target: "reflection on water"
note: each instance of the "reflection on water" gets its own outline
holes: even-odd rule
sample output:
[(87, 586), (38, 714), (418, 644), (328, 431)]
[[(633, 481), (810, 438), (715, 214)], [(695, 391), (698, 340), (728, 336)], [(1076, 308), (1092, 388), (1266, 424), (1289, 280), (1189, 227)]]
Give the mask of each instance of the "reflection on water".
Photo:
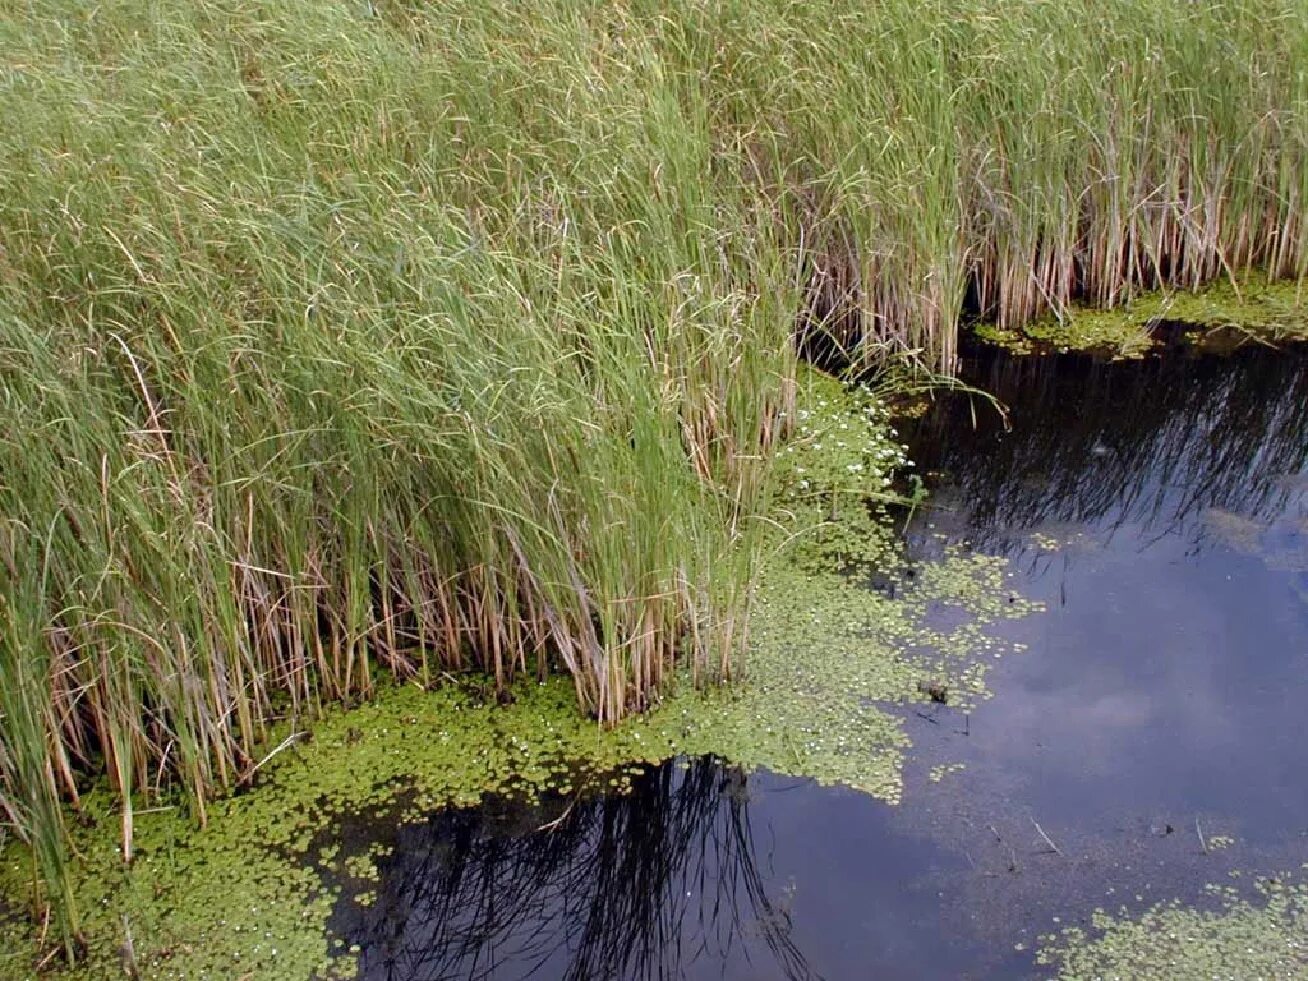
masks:
[[(1293, 869), (1308, 859), (1308, 747), (1299, 724), (1308, 696), (1308, 405), (1308, 351), (1248, 347), (1227, 358), (1172, 354), (1143, 362), (1111, 363), (1084, 358), (992, 359), (970, 364), (969, 381), (993, 391), (1010, 408), (1010, 427), (972, 398), (945, 400), (917, 427), (915, 459), (937, 475), (936, 507), (912, 519), (910, 546), (926, 554), (959, 540), (1014, 558), (1018, 591), (1047, 604), (1048, 612), (1013, 627), (1031, 654), (999, 664), (989, 680), (997, 696), (974, 714), (965, 740), (926, 724), (912, 731), (919, 753), (959, 758), (967, 764), (946, 801), (920, 792), (915, 803), (948, 816), (936, 826), (990, 870), (1006, 867), (1009, 841), (1028, 839), (1037, 820), (1065, 854), (1020, 859), (1024, 874), (967, 886), (973, 903), (1003, 911), (1009, 924), (1077, 914), (1133, 898), (1196, 897), (1203, 882), (1222, 881), (1228, 868)], [(1200, 832), (1232, 841), (1219, 858), (1203, 846)]]
[[(361, 946), (363, 978), (391, 981), (450, 978), (1020, 978), (1038, 976), (1030, 953), (1040, 932), (1085, 921), (1094, 907), (1196, 897), (1233, 869), (1272, 871), (1308, 862), (1308, 747), (1299, 724), (1308, 696), (1308, 443), (1308, 352), (1247, 348), (1226, 359), (1183, 354), (1118, 364), (1077, 357), (1017, 359), (997, 355), (968, 365), (967, 381), (992, 392), (1011, 409), (1009, 427), (981, 400), (951, 395), (914, 428), (914, 456), (933, 487), (933, 506), (912, 518), (908, 547), (925, 556), (957, 542), (1013, 557), (1018, 592), (1046, 603), (1049, 612), (1007, 626), (1030, 653), (996, 663), (989, 682), (996, 695), (965, 718), (952, 705), (925, 705), (904, 714), (915, 747), (902, 806), (894, 809), (857, 793), (733, 769), (711, 760), (641, 770), (629, 794), (437, 814), (424, 824), (398, 827), (361, 821), (341, 829), (348, 848), (389, 843), (371, 906), (341, 899), (333, 925), (339, 936)], [(926, 778), (932, 767), (957, 761), (966, 767), (937, 783)]]
[(915, 458), (921, 469), (938, 474), (936, 525), (950, 531), (965, 529), (979, 550), (993, 552), (1051, 551), (1092, 530), (1098, 543), (1127, 528), (1140, 550), (1167, 536), (1184, 536), (1191, 547), (1200, 549), (1233, 525), (1225, 516), (1244, 520), (1244, 534), (1284, 539), (1284, 548), (1303, 550), (1308, 499), (1308, 375), (1303, 354), (1249, 347), (1228, 358), (1186, 356), (1179, 352), (1139, 362), (1108, 362), (1087, 357), (1029, 358), (994, 357), (972, 365), (967, 379), (1009, 406), (1012, 428), (981, 398), (954, 397), (929, 414), (913, 435)]
[(535, 806), (507, 803), (436, 815), (426, 824), (400, 828), (391, 842), (391, 857), (382, 861), (377, 899), (368, 907), (341, 907), (335, 929), (363, 946), (363, 976), (393, 979), (486, 978), (506, 976), (571, 979), (681, 977), (698, 960), (721, 964), (732, 956), (763, 957), (762, 976), (791, 979), (808, 978), (812, 974), (791, 938), (787, 891), (766, 888), (751, 827), (747, 775), (711, 760), (640, 769), (628, 793), (551, 802)]
[(1000, 963), (970, 935), (947, 931), (942, 913), (942, 882), (959, 884), (968, 867), (963, 857), (927, 838), (899, 830), (897, 810), (863, 794), (763, 772), (748, 774), (714, 759), (643, 768), (629, 794), (531, 805), (496, 801), (476, 810), (438, 814), (423, 824), (397, 827), (364, 820), (341, 829), (348, 851), (379, 841), (392, 848), (380, 861), (374, 901), (363, 906), (346, 897), (338, 902), (331, 926), (338, 936), (361, 946), (361, 977), (368, 981), (433, 981), (445, 979), (755, 979), (978, 977), (977, 966)]

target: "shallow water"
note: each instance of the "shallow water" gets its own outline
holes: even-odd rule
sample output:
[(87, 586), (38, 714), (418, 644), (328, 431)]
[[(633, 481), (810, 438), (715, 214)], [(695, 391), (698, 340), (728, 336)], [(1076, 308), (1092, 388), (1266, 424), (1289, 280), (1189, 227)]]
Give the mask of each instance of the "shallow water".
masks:
[[(1308, 747), (1300, 723), (1308, 696), (1308, 353), (1247, 346), (1224, 358), (1179, 348), (1144, 361), (1110, 363), (1079, 355), (1020, 359), (993, 354), (968, 362), (964, 376), (1008, 406), (1008, 424), (982, 398), (945, 398), (913, 429), (913, 455), (934, 491), (932, 508), (915, 513), (905, 529), (911, 551), (925, 559), (954, 542), (1012, 558), (1019, 593), (1046, 602), (1048, 611), (1003, 627), (1030, 652), (995, 664), (989, 685), (996, 695), (967, 716), (950, 706), (923, 705), (904, 713), (914, 743), (903, 804), (895, 808), (854, 792), (698, 760), (645, 769), (628, 795), (438, 814), (425, 824), (379, 830), (363, 820), (344, 835), (389, 844), (371, 906), (342, 899), (332, 925), (339, 936), (360, 946), (364, 978), (999, 978), (1041, 976), (1031, 953), (1041, 933), (1084, 921), (1096, 906), (1137, 908), (1166, 897), (1201, 902), (1203, 883), (1228, 881), (1231, 870), (1274, 872), (1308, 862)], [(966, 766), (935, 783), (930, 768), (955, 761)]]

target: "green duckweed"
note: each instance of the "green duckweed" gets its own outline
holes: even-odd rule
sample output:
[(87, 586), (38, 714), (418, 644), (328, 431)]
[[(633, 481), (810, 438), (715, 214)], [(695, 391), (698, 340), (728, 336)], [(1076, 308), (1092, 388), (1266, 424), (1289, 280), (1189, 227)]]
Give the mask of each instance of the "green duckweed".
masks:
[(1140, 357), (1155, 347), (1154, 326), (1166, 320), (1196, 327), (1185, 335), (1189, 344), (1219, 350), (1251, 340), (1274, 342), (1308, 339), (1308, 318), (1305, 314), (1303, 288), (1296, 282), (1271, 282), (1253, 272), (1234, 282), (1229, 279), (1217, 281), (1200, 292), (1164, 291), (1143, 294), (1121, 308), (1108, 311), (1073, 306), (1059, 318), (1045, 318), (1016, 331), (983, 324), (975, 331), (981, 339), (1021, 354), (1040, 349), (1063, 351), (1102, 351), (1117, 357)]
[(1076, 927), (1042, 939), (1039, 963), (1053, 968), (1057, 977), (1070, 981), (1120, 978), (1135, 981), (1171, 981), (1183, 978), (1308, 979), (1308, 885), (1279, 878), (1259, 881), (1257, 888), (1260, 896), (1252, 901), (1230, 887), (1209, 886), (1216, 908), (1203, 910), (1173, 902), (1155, 905), (1139, 916), (1095, 912), (1089, 932)]

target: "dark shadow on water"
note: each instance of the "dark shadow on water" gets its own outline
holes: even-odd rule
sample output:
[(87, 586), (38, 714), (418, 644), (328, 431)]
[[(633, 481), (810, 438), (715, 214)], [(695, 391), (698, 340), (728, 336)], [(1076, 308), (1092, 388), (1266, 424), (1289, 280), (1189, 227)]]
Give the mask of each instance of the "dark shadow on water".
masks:
[[(965, 717), (953, 706), (923, 705), (903, 716), (914, 745), (903, 804), (893, 808), (858, 793), (702, 761), (640, 769), (629, 792), (437, 814), (419, 825), (355, 822), (339, 829), (348, 852), (374, 841), (389, 845), (371, 906), (341, 898), (332, 925), (338, 936), (360, 945), (364, 979), (567, 979), (1020, 978), (1042, 975), (1031, 958), (1040, 933), (1085, 921), (1096, 906), (1138, 908), (1166, 898), (1202, 901), (1204, 883), (1229, 881), (1230, 872), (1274, 872), (1308, 862), (1308, 747), (1300, 723), (1308, 697), (1308, 352), (1245, 346), (1227, 357), (1199, 355), (1183, 346), (1143, 361), (1120, 363), (1074, 356), (1019, 359), (991, 354), (968, 362), (965, 377), (1010, 407), (1010, 427), (981, 400), (949, 395), (912, 428), (913, 455), (933, 491), (933, 507), (915, 514), (906, 532), (910, 550), (926, 559), (952, 543), (1011, 557), (1017, 591), (1046, 603), (1047, 612), (1004, 626), (1030, 652), (994, 663), (989, 683), (996, 696)], [(933, 765), (958, 762), (966, 767), (937, 783), (926, 776)]]

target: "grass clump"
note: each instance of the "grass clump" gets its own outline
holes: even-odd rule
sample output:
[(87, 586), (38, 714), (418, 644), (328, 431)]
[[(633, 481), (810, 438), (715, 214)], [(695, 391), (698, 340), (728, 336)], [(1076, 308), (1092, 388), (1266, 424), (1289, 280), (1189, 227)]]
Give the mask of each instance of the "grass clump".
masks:
[(1, 694), (0, 803), (11, 827), (38, 843), (43, 877), (72, 937), (79, 932), (62, 865), (60, 804), (104, 771), (123, 802), (121, 857), (132, 859), (133, 809), (178, 776), (201, 823), (214, 796), (248, 779), (270, 745), (269, 719), (312, 716), (323, 703), (368, 697), (380, 672), (430, 685), (447, 673), (475, 668), (500, 684), (565, 669), (583, 710), (606, 724), (646, 705), (678, 654), (704, 676), (723, 675), (742, 637), (764, 454), (791, 389), (787, 287), (770, 230), (743, 200), (739, 176), (699, 182), (729, 157), (711, 157), (707, 120), (673, 98), (649, 49), (606, 60), (607, 18), (569, 7), (441, 9), (442, 41), (394, 21), (399, 13), (338, 4), (111, 4), (91, 9), (53, 2), (10, 9), (0, 21), (4, 116), (16, 122), (0, 166), (0, 353), (5, 369), (0, 444)]
[(368, 696), (383, 673), (425, 684), (470, 668), (500, 684), (563, 669), (583, 709), (606, 723), (647, 706), (679, 656), (703, 676), (723, 676), (743, 646), (771, 479), (766, 461), (793, 398), (794, 347), (867, 365), (892, 346), (948, 369), (964, 311), (1015, 327), (1076, 297), (1111, 306), (1162, 283), (1187, 289), (1256, 264), (1273, 277), (1304, 275), (1308, 14), (1291, 0), (1113, 2), (668, 3), (337, 2), (35, 0), (0, 11), (0, 108), (9, 126), (0, 161), (0, 800), (7, 825), (29, 840), (71, 953), (79, 930), (64, 859), (63, 805), (105, 772), (121, 802), (121, 858), (131, 860), (135, 810), (177, 778), (202, 824), (215, 796), (251, 777), (271, 746), (269, 722)]

